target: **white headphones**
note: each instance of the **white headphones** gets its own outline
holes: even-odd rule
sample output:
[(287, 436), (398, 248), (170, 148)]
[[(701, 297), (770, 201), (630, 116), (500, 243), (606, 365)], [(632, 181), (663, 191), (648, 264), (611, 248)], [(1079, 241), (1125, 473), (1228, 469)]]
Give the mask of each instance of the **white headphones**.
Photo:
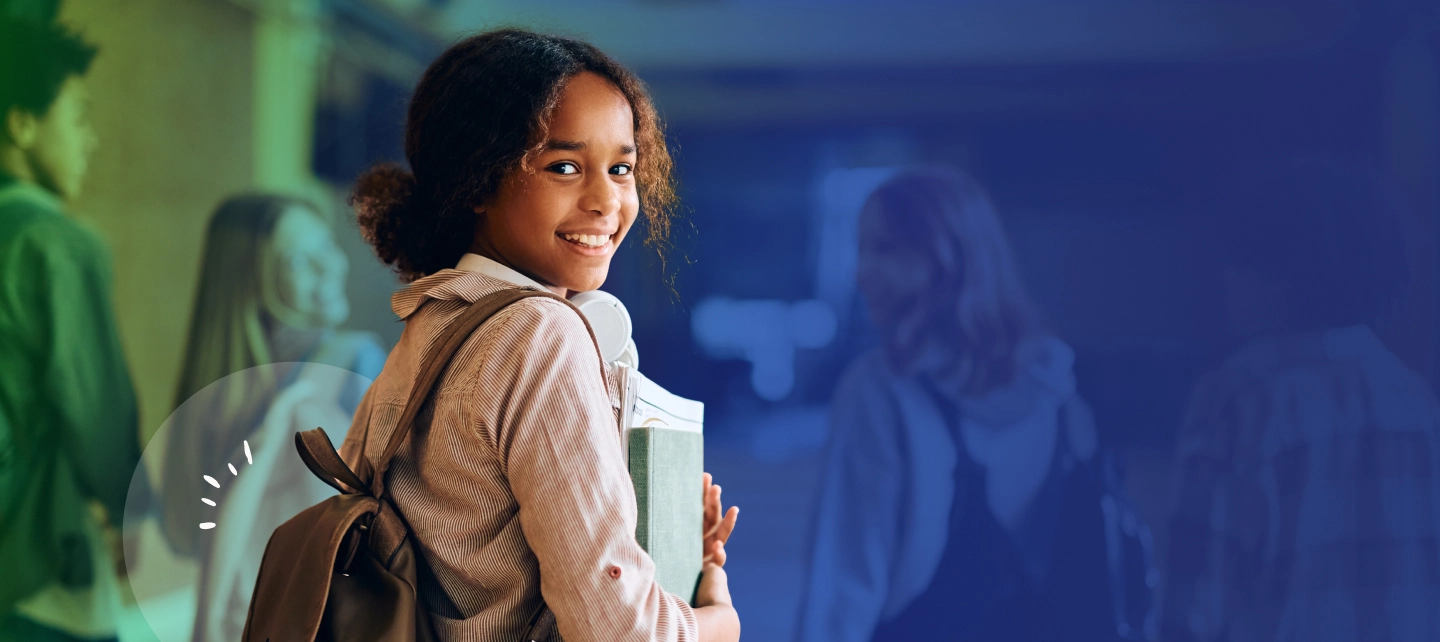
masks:
[(628, 310), (618, 298), (603, 291), (595, 290), (574, 295), (568, 300), (579, 309), (589, 323), (595, 335), (602, 357), (606, 363), (618, 362), (638, 370), (638, 352), (632, 338), (633, 326)]

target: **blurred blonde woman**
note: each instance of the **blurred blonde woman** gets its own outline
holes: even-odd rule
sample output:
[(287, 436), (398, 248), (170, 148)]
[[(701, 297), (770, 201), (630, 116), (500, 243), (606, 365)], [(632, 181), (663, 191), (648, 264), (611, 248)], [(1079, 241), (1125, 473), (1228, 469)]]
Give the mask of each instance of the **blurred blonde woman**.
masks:
[(841, 380), (832, 401), (832, 434), (800, 623), (800, 640), (835, 642), (963, 639), (977, 642), (1106, 641), (1141, 639), (1149, 589), (1143, 585), (1145, 551), (1134, 551), (1139, 522), (1117, 519), (1128, 507), (1117, 493), (1091, 415), (1076, 391), (1073, 349), (1043, 327), (1023, 286), (1001, 221), (984, 189), (970, 176), (941, 166), (904, 169), (874, 191), (861, 212), (857, 280), (882, 344), (855, 361)]
[[(201, 568), (193, 640), (208, 642), (239, 639), (263, 550), (275, 526), (327, 495), (325, 489), (285, 456), (294, 431), (319, 426), (340, 432), (331, 436), (339, 441), (367, 384), (382, 368), (386, 354), (372, 335), (336, 329), (350, 314), (344, 287), (349, 262), (334, 241), (332, 231), (315, 207), (288, 197), (252, 193), (227, 199), (215, 212), (208, 227), (201, 270), (176, 400), (177, 410), (168, 425), (162, 495), (165, 535), (175, 553), (198, 561)], [(206, 475), (226, 481), (216, 489), (207, 485)], [(230, 465), (242, 465), (244, 474), (231, 474)], [(203, 531), (199, 523), (219, 524)]]

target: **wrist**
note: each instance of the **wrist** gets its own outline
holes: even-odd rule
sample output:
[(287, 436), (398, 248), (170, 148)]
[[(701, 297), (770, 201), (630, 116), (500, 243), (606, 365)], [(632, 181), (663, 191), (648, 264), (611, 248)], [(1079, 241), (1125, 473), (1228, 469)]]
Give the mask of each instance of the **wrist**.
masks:
[(728, 642), (739, 639), (740, 627), (738, 613), (730, 603), (714, 603), (693, 609), (701, 637), (701, 642)]
[(733, 604), (730, 595), (726, 594), (717, 596), (709, 596), (708, 599), (704, 600), (702, 606), (696, 606), (692, 608), (708, 608), (712, 606), (721, 606), (733, 609)]

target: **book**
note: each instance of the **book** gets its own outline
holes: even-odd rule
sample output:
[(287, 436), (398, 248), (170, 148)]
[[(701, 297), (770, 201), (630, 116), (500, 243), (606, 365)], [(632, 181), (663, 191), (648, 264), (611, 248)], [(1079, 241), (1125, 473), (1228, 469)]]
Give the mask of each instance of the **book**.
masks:
[(636, 497), (638, 513), (636, 538), (655, 563), (657, 581), (663, 589), (693, 603), (703, 566), (703, 403), (675, 396), (627, 365), (617, 364), (620, 371), (622, 409), (621, 418), (622, 440)]

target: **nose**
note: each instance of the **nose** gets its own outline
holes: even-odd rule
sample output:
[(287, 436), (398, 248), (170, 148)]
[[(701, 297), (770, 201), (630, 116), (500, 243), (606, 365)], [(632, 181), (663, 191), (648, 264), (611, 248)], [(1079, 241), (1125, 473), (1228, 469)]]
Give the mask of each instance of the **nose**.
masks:
[(615, 184), (608, 173), (593, 174), (587, 178), (579, 205), (582, 210), (603, 217), (618, 215), (621, 205), (620, 186)]

